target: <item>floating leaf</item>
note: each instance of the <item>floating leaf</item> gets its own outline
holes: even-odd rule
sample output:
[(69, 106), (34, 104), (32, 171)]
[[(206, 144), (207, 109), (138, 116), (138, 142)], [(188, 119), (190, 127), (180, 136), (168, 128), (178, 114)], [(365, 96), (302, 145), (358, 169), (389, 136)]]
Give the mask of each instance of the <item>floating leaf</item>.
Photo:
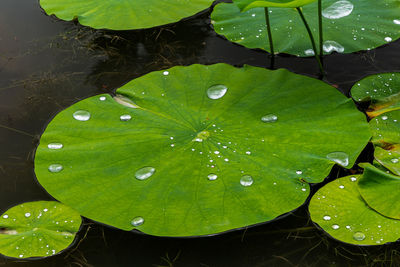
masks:
[(393, 173), (397, 175), (400, 175), (400, 145), (397, 144), (386, 150), (379, 147), (375, 147), (375, 150), (374, 155), (377, 161)]
[(400, 219), (400, 203), (398, 200), (400, 196), (400, 177), (395, 175), (390, 174), (376, 168), (372, 165), (368, 164), (363, 164), (362, 167), (364, 167), (364, 173), (362, 177), (359, 182), (359, 191), (364, 200), (367, 202), (369, 206), (383, 215), (392, 218)]
[(38, 201), (25, 203), (11, 208), (1, 215), (0, 220), (0, 253), (7, 256), (16, 258), (45, 257), (53, 255), (70, 246), (74, 239), (81, 225), (81, 217), (77, 212), (66, 206), (58, 202), (52, 201)]
[[(324, 44), (324, 53), (329, 54), (333, 52), (346, 53), (372, 49), (398, 39), (400, 35), (400, 7), (397, 0), (360, 1), (334, 0), (322, 0), (323, 10)], [(222, 3), (216, 6), (211, 16), (215, 31), (224, 36), (229, 40), (250, 48), (259, 48), (269, 51), (269, 43), (265, 20), (264, 8), (257, 8), (241, 13), (236, 4)], [(281, 8), (269, 8), (275, 52), (286, 53), (301, 56), (310, 56), (314, 54), (307, 32), (299, 15), (295, 9)], [(314, 38), (318, 39), (317, 3), (312, 3), (303, 7), (303, 12), (313, 32)]]
[[(393, 242), (400, 238), (400, 221), (386, 217), (371, 209), (359, 194), (357, 184), (358, 176), (348, 176), (333, 181), (323, 187), (312, 197), (309, 208), (311, 219), (321, 227), (325, 231), (334, 238), (344, 242), (359, 245), (379, 245), (389, 242)], [(384, 190), (380, 194), (387, 194)], [(377, 198), (381, 198), (382, 195)]]
[[(130, 82), (118, 90), (116, 99), (106, 95), (92, 97), (79, 102), (57, 115), (45, 130), (36, 153), (35, 170), (39, 181), (51, 195), (79, 211), (84, 216), (126, 230), (136, 228), (148, 234), (163, 236), (190, 236), (211, 234), (268, 221), (301, 205), (309, 195), (309, 186), (301, 181), (320, 182), (328, 175), (332, 166), (337, 162), (334, 157), (326, 157), (333, 152), (340, 152), (340, 160), (347, 153), (348, 168), (352, 166), (355, 160), (370, 138), (365, 116), (356, 109), (353, 101), (345, 97), (334, 88), (318, 80), (295, 74), (283, 69), (274, 71), (248, 66), (238, 69), (224, 63), (209, 66), (195, 65), (187, 67), (175, 67), (162, 72), (153, 72)], [(49, 149), (51, 143), (63, 144), (61, 149)], [(127, 114), (132, 118), (128, 121), (120, 119)], [(63, 168), (49, 168), (55, 164)]]
[(315, 0), (268, 0), (270, 1), (262, 0), (234, 0), (234, 2), (241, 10), (242, 11), (246, 11), (253, 8), (264, 7), (272, 7), (291, 8), (300, 7), (311, 3), (317, 1)]
[(352, 97), (357, 101), (371, 101), (371, 104), (367, 113), (370, 117), (374, 117), (386, 112), (400, 109), (400, 73), (383, 73), (369, 76), (356, 83), (351, 90)]
[(40, 0), (40, 4), (48, 15), (55, 15), (60, 19), (69, 21), (77, 18), (81, 24), (87, 26), (98, 29), (126, 30), (135, 29), (148, 28), (176, 22), (182, 19), (193, 15), (211, 6), (213, 0), (162, 0), (137, 0), (131, 1), (109, 0)]

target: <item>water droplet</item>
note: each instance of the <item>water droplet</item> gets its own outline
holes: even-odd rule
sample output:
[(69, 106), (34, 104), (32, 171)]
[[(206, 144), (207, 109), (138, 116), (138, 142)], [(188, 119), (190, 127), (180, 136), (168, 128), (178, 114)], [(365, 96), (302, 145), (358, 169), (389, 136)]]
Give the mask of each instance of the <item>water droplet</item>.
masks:
[(138, 180), (143, 180), (147, 179), (152, 176), (155, 172), (155, 168), (151, 167), (145, 167), (136, 171), (135, 176)]
[(240, 182), (241, 185), (247, 187), (247, 186), (251, 186), (253, 184), (253, 180), (251, 176), (247, 175), (245, 175), (241, 177)]
[(393, 20), (394, 23), (400, 25), (400, 20), (398, 19)]
[(214, 154), (220, 154), (220, 152), (218, 151), (214, 151)]
[(322, 218), (326, 221), (332, 220), (330, 219), (332, 218), (328, 215), (326, 215)]
[(48, 148), (51, 149), (59, 149), (63, 148), (63, 144), (61, 143), (50, 143), (49, 145), (48, 143)]
[(249, 151), (244, 152), (248, 155), (250, 155), (252, 153)]
[(386, 116), (382, 116), (382, 120), (387, 120), (389, 118)]
[(206, 177), (208, 177), (208, 180), (213, 181), (217, 179), (219, 177), (215, 174), (210, 174)]
[(308, 49), (303, 52), (308, 56), (314, 56), (315, 54), (314, 50), (312, 49)]
[(350, 2), (346, 0), (341, 0), (334, 3), (322, 11), (322, 15), (326, 18), (331, 19), (338, 19), (344, 17), (345, 17), (351, 14), (354, 8), (354, 5)]
[(100, 101), (105, 101), (106, 99), (106, 97), (104, 96), (102, 96), (100, 97), (99, 98)]
[(164, 71), (163, 74), (165, 76), (169, 75), (169, 71)]
[(344, 189), (344, 185), (340, 185), (339, 187), (340, 189)]
[(334, 52), (335, 51), (339, 53), (345, 52), (344, 51), (344, 47), (340, 44), (336, 42), (331, 40), (328, 40), (324, 42), (323, 46), (323, 50), (328, 53)]
[(332, 224), (332, 229), (336, 230), (340, 228), (340, 226), (336, 224), (334, 224), (333, 226)]
[(390, 160), (392, 161), (390, 162), (394, 163), (398, 163), (399, 161), (399, 159), (395, 158)]
[(130, 116), (132, 115), (126, 114), (122, 115), (120, 117), (121, 122), (122, 121), (127, 121), (131, 120), (132, 117)]
[(277, 121), (278, 117), (276, 115), (272, 114), (268, 114), (266, 115), (262, 117), (261, 116), (261, 121), (266, 123), (275, 122)]
[(88, 121), (90, 119), (91, 115), (88, 111), (83, 110), (79, 110), (74, 113), (73, 114), (74, 119), (78, 120), (79, 121)]
[(49, 166), (48, 169), (49, 171), (53, 173), (57, 173), (63, 170), (63, 166), (59, 164), (53, 164)]
[(353, 239), (357, 241), (361, 241), (365, 239), (365, 237), (366, 237), (364, 233), (360, 232), (355, 232), (353, 235)]
[(20, 253), (19, 258), (22, 258), (24, 256), (21, 254)]
[(328, 159), (335, 162), (344, 167), (348, 166), (349, 162), (349, 160), (348, 155), (344, 152), (331, 152), (333, 153), (329, 153), (326, 157)]
[(4, 219), (6, 219), (10, 217), (6, 214), (4, 215), (3, 216)]
[(392, 40), (392, 38), (390, 37), (386, 37), (383, 39), (387, 42), (391, 42)]
[(308, 190), (305, 188), (300, 189), (304, 192)]
[(42, 210), (45, 212), (47, 212), (49, 210), (46, 208)]
[(207, 94), (210, 99), (219, 99), (223, 97), (226, 93), (228, 89), (225, 85), (223, 85), (217, 84), (219, 85), (214, 85), (209, 88), (208, 87)]
[(27, 218), (31, 216), (31, 213), (27, 212), (27, 214), (26, 212), (24, 216)]
[(350, 179), (353, 183), (354, 182), (358, 179), (355, 177), (350, 177)]
[(142, 225), (144, 222), (144, 218), (139, 216), (140, 217), (135, 217), (131, 222), (131, 224), (135, 227)]
[(297, 170), (296, 173), (296, 174), (301, 175), (303, 172), (301, 170)]

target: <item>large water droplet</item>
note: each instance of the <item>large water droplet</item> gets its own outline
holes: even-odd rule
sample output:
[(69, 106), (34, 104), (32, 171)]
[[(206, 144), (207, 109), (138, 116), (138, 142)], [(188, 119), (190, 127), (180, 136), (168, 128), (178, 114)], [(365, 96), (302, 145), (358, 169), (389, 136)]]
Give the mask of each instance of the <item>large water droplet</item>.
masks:
[(120, 117), (121, 122), (122, 121), (127, 121), (131, 120), (132, 117), (130, 116), (132, 115), (126, 114), (122, 115)]
[(209, 88), (208, 87), (207, 94), (210, 99), (219, 99), (223, 97), (226, 93), (228, 89), (225, 85), (217, 84), (219, 85), (214, 85)]
[(87, 121), (89, 120), (91, 116), (90, 112), (83, 110), (80, 110), (76, 111), (73, 115), (74, 119), (78, 120), (79, 121)]
[(63, 144), (61, 143), (50, 143), (49, 145), (48, 143), (48, 148), (51, 149), (59, 149), (63, 148)]
[(326, 41), (325, 41), (323, 45), (323, 49), (325, 52), (330, 53), (335, 51), (339, 53), (345, 52), (344, 51), (344, 47), (340, 44), (334, 41), (328, 40)]
[(48, 169), (51, 172), (55, 173), (59, 172), (63, 170), (63, 166), (60, 164), (53, 164), (49, 166)]
[(206, 177), (208, 177), (208, 180), (213, 181), (217, 179), (219, 177), (215, 174), (210, 174)]
[(135, 176), (138, 180), (143, 180), (147, 179), (152, 176), (155, 172), (155, 168), (151, 167), (145, 167), (136, 171)]
[(262, 117), (261, 116), (261, 121), (266, 123), (275, 122), (277, 121), (278, 117), (276, 115), (272, 114), (268, 114), (266, 115)]
[(322, 15), (326, 18), (331, 19), (338, 19), (344, 17), (345, 17), (351, 14), (354, 8), (354, 5), (350, 2), (346, 0), (341, 0), (334, 3), (322, 11)]
[(344, 152), (333, 152), (328, 154), (327, 154), (326, 158), (330, 160), (335, 162), (344, 167), (348, 166), (349, 162), (349, 158), (347, 154)]
[(253, 183), (253, 181), (252, 177), (248, 175), (243, 175), (245, 176), (242, 176), (240, 180), (240, 184), (243, 186), (251, 186)]
[(364, 233), (360, 232), (355, 232), (353, 235), (353, 239), (357, 241), (361, 241), (365, 239), (365, 237), (366, 237)]
[(144, 222), (144, 218), (139, 216), (140, 217), (135, 217), (131, 222), (132, 225), (136, 227), (142, 225)]

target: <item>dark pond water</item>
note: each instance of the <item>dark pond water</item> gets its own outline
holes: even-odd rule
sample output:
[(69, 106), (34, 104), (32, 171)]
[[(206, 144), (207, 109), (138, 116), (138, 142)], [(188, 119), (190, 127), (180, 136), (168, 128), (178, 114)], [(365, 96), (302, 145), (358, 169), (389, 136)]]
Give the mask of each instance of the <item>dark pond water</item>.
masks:
[[(174, 25), (154, 29), (124, 32), (96, 31), (69, 22), (65, 22), (46, 16), (40, 8), (37, 0), (2, 0), (0, 4), (0, 207), (0, 214), (11, 206), (27, 201), (52, 199), (36, 181), (33, 169), (33, 154), (39, 138), (47, 124), (55, 114), (81, 99), (97, 94), (112, 91), (128, 81), (149, 72), (179, 65), (187, 65), (195, 63), (209, 64), (223, 62), (239, 66), (245, 64), (265, 67), (269, 65), (266, 53), (247, 49), (231, 43), (215, 34), (208, 19), (209, 11)], [(160, 238), (113, 229), (87, 220), (81, 234), (82, 241), (75, 244), (71, 250), (43, 260), (25, 261), (10, 259), (0, 256), (0, 265), (7, 266), (217, 266), (390, 266), (400, 266), (400, 244), (393, 244), (376, 247), (360, 247), (345, 245), (326, 236), (309, 221), (306, 208), (302, 208), (274, 222), (211, 237), (193, 238)], [(326, 81), (333, 84), (346, 95), (354, 82), (370, 74), (391, 71), (400, 71), (400, 40), (375, 50), (349, 55), (332, 55), (325, 58), (327, 74)], [(277, 67), (284, 67), (294, 72), (316, 77), (317, 71), (315, 60), (281, 56), (277, 58)], [(345, 170), (334, 168), (329, 179), (347, 174)], [(371, 160), (371, 149), (367, 148), (360, 160)]]

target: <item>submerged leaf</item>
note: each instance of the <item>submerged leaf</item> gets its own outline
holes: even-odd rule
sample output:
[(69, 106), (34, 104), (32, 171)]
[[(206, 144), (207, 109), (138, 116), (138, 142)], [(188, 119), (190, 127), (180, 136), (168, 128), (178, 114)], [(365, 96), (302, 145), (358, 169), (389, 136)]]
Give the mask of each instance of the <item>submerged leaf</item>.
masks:
[(378, 212), (385, 216), (392, 218), (400, 219), (400, 202), (398, 201), (400, 196), (400, 177), (385, 172), (376, 168), (372, 165), (368, 164), (363, 164), (362, 167), (364, 167), (364, 173), (362, 177), (359, 182), (359, 191), (364, 200), (368, 203), (368, 205)]
[(0, 218), (0, 253), (7, 256), (16, 258), (45, 257), (51, 256), (70, 246), (74, 239), (81, 225), (81, 217), (77, 212), (66, 206), (58, 202), (52, 201), (38, 201), (25, 203), (14, 207), (6, 211)]
[[(375, 1), (365, 0), (360, 1), (334, 0), (322, 0), (323, 10), (324, 54), (329, 54), (333, 52), (344, 53), (350, 53), (362, 50), (369, 50), (396, 40), (400, 37), (400, 7), (397, 0), (379, 0)], [(257, 8), (241, 13), (236, 4), (220, 3), (215, 7), (211, 16), (215, 31), (230, 40), (249, 48), (259, 48), (269, 51), (269, 43), (265, 20), (264, 8)], [(286, 53), (304, 57), (315, 55), (305, 27), (296, 9), (282, 8), (269, 8), (274, 46), (277, 53)], [(312, 30), (314, 37), (318, 41), (318, 27), (317, 4), (315, 2), (302, 7), (303, 12)]]
[(312, 197), (309, 208), (311, 219), (330, 235), (334, 238), (347, 243), (359, 245), (380, 245), (389, 242), (394, 242), (400, 238), (400, 221), (386, 217), (370, 208), (360, 195), (358, 191), (357, 182), (360, 176), (347, 176), (329, 183), (323, 187)]
[(268, 0), (270, 1), (264, 0), (234, 0), (234, 3), (240, 8), (242, 12), (253, 8), (264, 7), (272, 7), (291, 8), (300, 7), (311, 3), (317, 1), (315, 0)]
[(48, 15), (54, 15), (63, 20), (69, 21), (77, 18), (81, 24), (87, 26), (98, 29), (127, 30), (134, 29), (149, 28), (176, 22), (182, 19), (193, 15), (211, 6), (213, 0), (136, 0), (132, 1), (120, 0), (40, 0), (40, 4)]
[[(357, 110), (352, 100), (345, 97), (334, 88), (318, 80), (294, 74), (282, 69), (274, 71), (248, 66), (237, 68), (223, 63), (209, 66), (199, 65), (175, 67), (163, 72), (153, 72), (134, 80), (117, 90), (118, 94), (130, 100), (135, 108), (121, 104), (108, 95), (95, 96), (79, 102), (57, 115), (49, 125), (42, 137), (36, 154), (35, 171), (39, 181), (51, 195), (73, 207), (86, 217), (126, 230), (134, 228), (149, 234), (163, 236), (186, 236), (207, 235), (268, 221), (301, 205), (309, 195), (309, 185), (303, 182), (320, 182), (328, 175), (332, 166), (339, 161), (350, 168), (370, 137), (365, 116)], [(90, 115), (89, 120), (78, 120), (72, 115), (79, 111), (87, 111)], [(54, 163), (64, 167), (58, 172), (48, 171)], [(49, 149), (50, 142), (64, 145), (59, 149)], [(122, 120), (127, 114), (131, 120)]]

